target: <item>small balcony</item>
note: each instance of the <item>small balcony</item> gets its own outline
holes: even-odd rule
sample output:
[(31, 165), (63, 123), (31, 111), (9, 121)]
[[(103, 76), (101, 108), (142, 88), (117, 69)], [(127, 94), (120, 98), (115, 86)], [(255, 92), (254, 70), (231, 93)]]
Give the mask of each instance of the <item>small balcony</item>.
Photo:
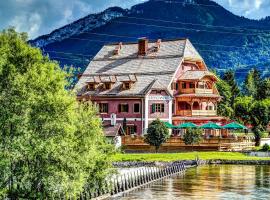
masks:
[(196, 116), (217, 116), (217, 110), (178, 110), (176, 113), (176, 115), (181, 116), (189, 116), (187, 117)]
[(209, 101), (205, 102), (191, 101), (192, 102), (184, 101), (178, 101), (177, 104), (176, 111), (175, 115), (178, 116), (196, 117), (197, 116), (217, 116), (217, 104), (214, 102)]
[(217, 110), (192, 110), (192, 116), (217, 116)]
[(207, 89), (195, 88), (195, 93), (198, 94), (213, 94), (213, 89)]
[(180, 94), (193, 94), (191, 93), (200, 94), (213, 94), (213, 88), (214, 83), (212, 82), (198, 81), (200, 82), (181, 82), (179, 90)]

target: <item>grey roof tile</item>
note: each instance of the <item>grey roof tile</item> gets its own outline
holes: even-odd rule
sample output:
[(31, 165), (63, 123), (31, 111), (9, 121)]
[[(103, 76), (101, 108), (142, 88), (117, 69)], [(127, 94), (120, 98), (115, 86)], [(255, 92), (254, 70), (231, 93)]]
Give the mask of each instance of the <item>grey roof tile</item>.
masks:
[[(200, 57), (196, 50), (192, 50), (193, 47), (190, 43), (188, 49), (185, 48), (189, 41), (185, 39), (178, 40), (162, 41), (159, 49), (156, 53), (153, 49), (156, 45), (156, 42), (149, 42), (149, 53), (145, 56), (137, 56), (138, 47), (138, 43), (123, 43), (120, 51), (118, 55), (114, 55), (113, 51), (114, 51), (116, 45), (105, 45), (98, 53), (90, 63), (79, 80), (75, 87), (78, 95), (116, 96), (137, 96), (139, 95), (144, 96), (148, 91), (150, 86), (156, 88), (160, 87), (169, 89), (170, 84), (176, 71), (183, 59), (184, 54), (198, 56)], [(100, 82), (105, 82), (109, 77), (116, 76), (116, 81), (110, 90), (104, 90), (101, 83), (96, 81), (99, 85), (96, 91), (87, 91), (86, 86), (87, 82), (93, 77), (100, 77)], [(122, 90), (122, 82), (130, 80), (134, 82), (129, 90)]]

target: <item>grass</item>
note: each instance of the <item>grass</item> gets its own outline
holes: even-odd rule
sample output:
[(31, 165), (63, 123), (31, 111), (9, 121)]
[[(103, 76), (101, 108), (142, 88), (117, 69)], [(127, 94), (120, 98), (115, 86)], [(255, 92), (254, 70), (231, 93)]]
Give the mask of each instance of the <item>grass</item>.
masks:
[(113, 156), (113, 161), (117, 162), (118, 161), (165, 161), (187, 160), (194, 160), (196, 156), (199, 156), (199, 159), (206, 160), (218, 159), (225, 160), (270, 160), (270, 158), (256, 157), (248, 156), (242, 153), (234, 152), (187, 152), (183, 153), (159, 153), (155, 154), (151, 153), (131, 154), (121, 154), (119, 153)]

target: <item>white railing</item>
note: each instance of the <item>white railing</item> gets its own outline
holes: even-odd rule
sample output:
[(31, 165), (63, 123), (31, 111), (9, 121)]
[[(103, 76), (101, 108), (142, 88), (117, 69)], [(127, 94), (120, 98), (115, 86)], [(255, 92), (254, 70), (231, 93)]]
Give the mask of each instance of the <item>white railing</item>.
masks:
[(198, 94), (212, 94), (213, 93), (213, 89), (207, 89), (195, 88), (195, 93)]
[(215, 110), (192, 110), (192, 116), (216, 116), (217, 115), (217, 111)]

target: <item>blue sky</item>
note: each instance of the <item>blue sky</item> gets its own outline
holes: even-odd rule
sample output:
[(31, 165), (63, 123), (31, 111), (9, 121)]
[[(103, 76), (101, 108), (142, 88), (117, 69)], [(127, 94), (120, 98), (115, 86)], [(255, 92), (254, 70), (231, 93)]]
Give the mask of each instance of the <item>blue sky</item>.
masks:
[[(9, 26), (14, 26), (17, 31), (27, 31), (31, 39), (41, 35), (48, 33), (55, 29), (67, 24), (88, 14), (101, 11), (111, 6), (120, 6), (124, 8), (128, 8), (133, 5), (144, 1), (146, 0), (0, 0), (0, 30)], [(259, 19), (270, 15), (270, 0), (215, 0), (215, 1), (234, 13), (243, 16), (254, 19)]]

